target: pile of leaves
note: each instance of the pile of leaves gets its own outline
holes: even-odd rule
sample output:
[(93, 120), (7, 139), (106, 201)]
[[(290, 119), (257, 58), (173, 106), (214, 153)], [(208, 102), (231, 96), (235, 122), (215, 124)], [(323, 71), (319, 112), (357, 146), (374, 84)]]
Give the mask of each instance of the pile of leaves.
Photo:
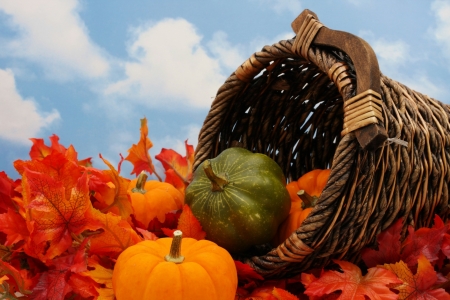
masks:
[[(148, 136), (147, 120), (142, 118), (138, 143), (131, 146), (126, 157), (121, 159), (116, 168), (100, 155), (105, 165), (103, 169), (94, 168), (90, 158), (80, 160), (73, 146), (66, 147), (60, 144), (57, 135), (50, 136), (50, 145), (46, 145), (43, 139), (31, 139), (30, 160), (16, 160), (13, 165), (20, 175), (20, 179), (12, 180), (4, 171), (0, 173), (0, 299), (114, 299), (111, 280), (115, 262), (120, 253), (129, 247), (144, 240), (154, 240), (172, 235), (175, 229), (181, 229), (185, 237), (204, 239), (206, 235), (198, 221), (186, 205), (180, 210), (167, 213), (163, 223), (156, 218), (146, 226), (133, 217), (138, 213), (133, 206), (127, 191), (131, 180), (120, 174), (121, 165), (125, 160), (133, 165), (132, 176), (145, 172), (172, 185), (182, 193), (191, 180), (194, 148), (185, 141), (186, 152), (184, 156), (171, 149), (163, 149), (155, 158), (161, 164), (165, 174), (161, 177), (157, 172), (149, 152), (153, 145)], [(339, 259), (325, 269), (310, 270), (295, 277), (281, 280), (266, 280), (247, 265), (236, 261), (239, 284), (235, 299), (450, 299), (450, 263), (450, 228), (436, 215), (433, 228), (408, 229), (408, 237), (401, 243), (402, 219), (398, 221), (378, 236), (378, 250), (366, 249), (361, 253), (363, 261), (359, 266)]]

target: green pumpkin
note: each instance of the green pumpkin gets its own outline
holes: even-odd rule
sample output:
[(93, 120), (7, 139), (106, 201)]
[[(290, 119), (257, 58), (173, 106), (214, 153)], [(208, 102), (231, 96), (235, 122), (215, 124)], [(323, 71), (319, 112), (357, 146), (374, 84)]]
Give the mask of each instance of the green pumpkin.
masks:
[(281, 169), (275, 161), (263, 154), (253, 153), (244, 148), (228, 148), (215, 158), (202, 162), (194, 173), (192, 181), (186, 190), (185, 203), (189, 205), (193, 213), (201, 223), (203, 230), (207, 233), (206, 238), (233, 253), (243, 252), (253, 245), (260, 245), (270, 242), (276, 233), (279, 224), (288, 216), (290, 209), (290, 197), (286, 187), (286, 181)]

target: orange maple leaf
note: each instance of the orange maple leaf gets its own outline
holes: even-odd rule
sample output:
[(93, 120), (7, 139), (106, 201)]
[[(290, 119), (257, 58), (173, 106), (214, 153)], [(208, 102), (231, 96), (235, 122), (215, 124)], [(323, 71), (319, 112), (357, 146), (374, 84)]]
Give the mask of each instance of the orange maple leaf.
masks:
[(99, 207), (103, 213), (111, 212), (121, 216), (124, 220), (128, 219), (133, 212), (133, 208), (127, 192), (130, 180), (119, 175), (118, 171), (114, 167), (109, 161), (103, 158), (101, 154), (99, 156), (108, 167), (111, 170), (104, 170), (98, 177), (103, 177), (103, 185), (97, 187), (94, 197), (104, 203), (105, 206)]
[(29, 155), (32, 160), (41, 160), (48, 156), (54, 151), (58, 152), (64, 155), (68, 159), (81, 165), (88, 167), (92, 165), (91, 158), (87, 158), (79, 161), (77, 157), (77, 153), (71, 144), (68, 149), (59, 143), (59, 137), (54, 134), (49, 138), (51, 142), (51, 147), (45, 145), (44, 139), (30, 138), (33, 144), (30, 150)]
[(299, 298), (294, 295), (290, 293), (284, 289), (274, 287), (272, 293), (275, 297), (278, 300), (298, 300)]
[(184, 237), (188, 237), (193, 238), (199, 240), (206, 238), (206, 232), (203, 231), (200, 223), (193, 213), (189, 206), (185, 204), (183, 208), (182, 212), (179, 218), (178, 223), (177, 229), (182, 231)]
[[(72, 243), (72, 234), (76, 235), (81, 233), (85, 230), (97, 230), (100, 226), (93, 216), (93, 210), (89, 194), (87, 173), (83, 173), (80, 178), (78, 174), (61, 174), (63, 180), (58, 180), (44, 173), (40, 173), (25, 169), (22, 180), (23, 188), (23, 194), (27, 204), (27, 224), (32, 242), (29, 246), (33, 248), (33, 254), (41, 253), (40, 259), (43, 261), (50, 259), (62, 253), (70, 247)], [(37, 250), (34, 246), (38, 246)]]
[(108, 299), (115, 300), (112, 284), (112, 280), (113, 270), (103, 267), (95, 257), (88, 258), (88, 263), (89, 271), (84, 272), (79, 274), (88, 277), (96, 282), (100, 286), (95, 286), (95, 288), (99, 294), (99, 298), (104, 300)]
[(193, 146), (188, 144), (186, 139), (185, 143), (186, 153), (184, 157), (175, 151), (171, 149), (167, 149), (163, 148), (159, 154), (154, 157), (162, 163), (165, 170), (166, 177), (165, 181), (170, 183), (178, 189), (184, 193), (185, 189), (190, 182), (192, 178), (192, 171), (194, 159), (194, 150)]
[(0, 231), (6, 234), (7, 238), (4, 246), (9, 246), (26, 239), (29, 237), (30, 233), (29, 233), (25, 219), (18, 213), (9, 208), (5, 214), (0, 214)]
[(151, 141), (148, 137), (148, 133), (147, 118), (141, 119), (140, 138), (138, 144), (133, 144), (128, 151), (128, 155), (124, 160), (130, 161), (134, 167), (131, 174), (139, 175), (142, 171), (146, 171), (150, 174), (156, 173), (155, 174), (161, 182), (162, 180), (159, 175), (155, 172), (155, 168), (150, 157), (149, 150), (153, 145)]
[(116, 257), (124, 250), (130, 246), (134, 245), (142, 240), (129, 224), (119, 216), (111, 213), (105, 214), (97, 211), (96, 217), (102, 224), (101, 228), (105, 231), (90, 238), (90, 254), (108, 255)]
[(320, 297), (338, 290), (343, 291), (338, 299), (357, 299), (364, 300), (366, 295), (369, 299), (376, 300), (384, 300), (397, 299), (397, 295), (388, 289), (387, 285), (393, 284), (402, 282), (394, 273), (384, 268), (376, 267), (368, 269), (368, 273), (363, 277), (358, 266), (346, 261), (334, 260), (341, 268), (344, 272), (332, 271), (324, 271), (317, 280), (313, 280), (309, 279), (301, 282), (306, 286), (305, 294), (309, 296), (316, 296)]
[(399, 300), (406, 299), (429, 299), (450, 300), (450, 295), (442, 288), (433, 289), (433, 286), (437, 283), (438, 277), (433, 267), (424, 254), (421, 254), (418, 259), (418, 264), (417, 273), (414, 275), (406, 263), (401, 261), (394, 264), (386, 264), (382, 267), (393, 272), (397, 277), (401, 279), (402, 283), (392, 286), (395, 289), (399, 291)]

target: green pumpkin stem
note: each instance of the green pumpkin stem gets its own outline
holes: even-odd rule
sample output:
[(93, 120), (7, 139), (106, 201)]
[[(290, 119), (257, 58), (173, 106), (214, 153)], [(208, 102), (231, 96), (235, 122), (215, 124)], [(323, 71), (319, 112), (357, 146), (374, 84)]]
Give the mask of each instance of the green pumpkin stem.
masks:
[(211, 164), (209, 160), (206, 160), (203, 164), (203, 169), (206, 175), (211, 182), (212, 185), (211, 188), (213, 192), (219, 191), (223, 191), (224, 186), (228, 184), (229, 183), (227, 179), (223, 176), (214, 173)]
[(319, 197), (309, 195), (305, 190), (299, 190), (297, 194), (299, 196), (303, 203), (302, 204), (302, 209), (315, 206), (317, 202), (318, 198)]
[(136, 185), (131, 191), (134, 193), (138, 193), (145, 194), (147, 191), (144, 189), (148, 176), (143, 170), (139, 175), (137, 180)]
[(184, 256), (181, 255), (181, 253), (182, 231), (178, 230), (177, 230), (173, 232), (173, 237), (169, 254), (165, 256), (165, 260), (169, 262), (180, 263), (184, 262)]

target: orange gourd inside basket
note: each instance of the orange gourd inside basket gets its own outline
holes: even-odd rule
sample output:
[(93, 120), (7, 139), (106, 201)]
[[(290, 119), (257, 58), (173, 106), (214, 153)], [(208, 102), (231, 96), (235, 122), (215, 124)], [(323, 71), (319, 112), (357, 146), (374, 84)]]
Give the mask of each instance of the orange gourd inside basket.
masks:
[(291, 201), (291, 209), (287, 219), (280, 224), (276, 235), (272, 242), (275, 247), (280, 244), (285, 240), (297, 229), (298, 229), (303, 222), (309, 215), (321, 194), (328, 180), (331, 169), (317, 169), (309, 172), (300, 177), (297, 181), (290, 182), (286, 187), (290, 195)]

